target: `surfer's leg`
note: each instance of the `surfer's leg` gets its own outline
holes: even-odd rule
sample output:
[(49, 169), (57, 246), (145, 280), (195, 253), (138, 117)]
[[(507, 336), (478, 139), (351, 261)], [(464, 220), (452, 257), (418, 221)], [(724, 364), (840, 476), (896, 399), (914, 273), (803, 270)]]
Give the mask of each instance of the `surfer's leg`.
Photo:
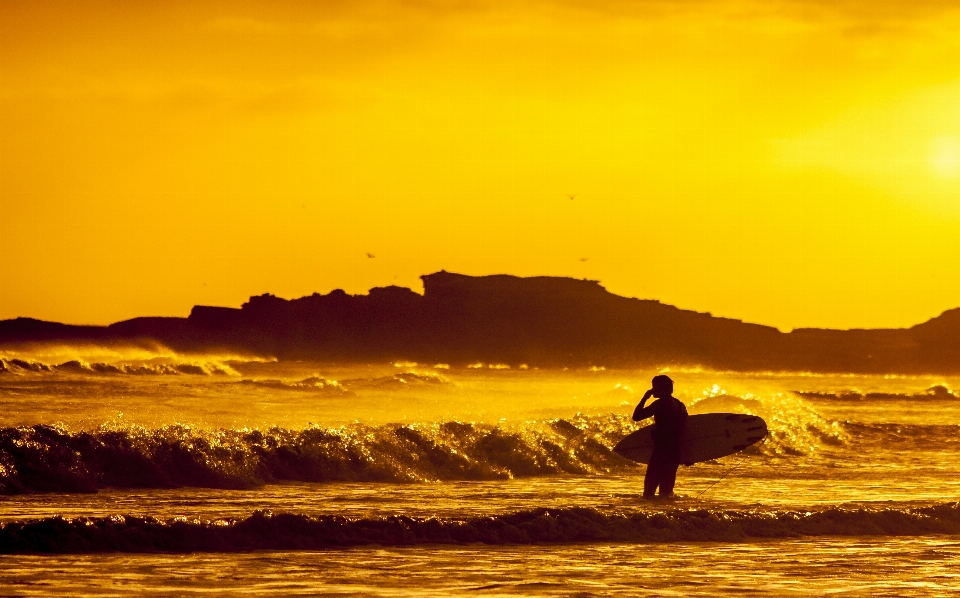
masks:
[(679, 466), (679, 460), (674, 460), (669, 463), (664, 463), (661, 472), (659, 483), (659, 495), (662, 497), (668, 497), (672, 495), (676, 480), (677, 471)]
[(659, 487), (659, 493), (660, 497), (668, 497), (672, 495), (676, 480), (676, 476), (680, 461), (680, 446), (669, 446), (667, 447), (662, 447), (658, 454), (658, 470), (657, 480)]
[(644, 478), (644, 490), (643, 494), (644, 498), (652, 498), (655, 496), (660, 476), (660, 468), (658, 465), (658, 460), (654, 454), (649, 461)]

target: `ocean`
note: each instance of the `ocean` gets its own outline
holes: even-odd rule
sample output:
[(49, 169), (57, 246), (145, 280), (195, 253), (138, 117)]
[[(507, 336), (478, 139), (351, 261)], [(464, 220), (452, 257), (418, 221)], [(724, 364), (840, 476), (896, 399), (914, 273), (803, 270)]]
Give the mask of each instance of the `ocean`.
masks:
[[(178, 355), (163, 351), (62, 347), (0, 356), (0, 595), (378, 595), (801, 595), (940, 596), (960, 591), (960, 395), (959, 377), (719, 372), (693, 368), (606, 369), (539, 369), (532, 364), (473, 364), (469, 367), (404, 362), (358, 365), (268, 361), (237, 355)], [(644, 466), (623, 460), (610, 449), (638, 426), (629, 417), (654, 374), (670, 374), (689, 413), (732, 412), (760, 415), (771, 430), (765, 442), (718, 461), (680, 468), (674, 501), (641, 499)]]

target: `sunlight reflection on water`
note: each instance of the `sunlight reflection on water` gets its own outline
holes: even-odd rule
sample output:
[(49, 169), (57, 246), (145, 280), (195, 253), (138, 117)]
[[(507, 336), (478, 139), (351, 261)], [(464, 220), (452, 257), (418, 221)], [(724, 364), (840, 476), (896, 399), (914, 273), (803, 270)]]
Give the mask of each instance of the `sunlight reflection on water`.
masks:
[(142, 596), (215, 594), (277, 596), (325, 594), (387, 596), (497, 595), (502, 596), (554, 595), (651, 595), (672, 596), (750, 594), (777, 595), (809, 595), (940, 596), (960, 590), (960, 541), (944, 538), (905, 538), (883, 539), (842, 538), (775, 541), (753, 544), (684, 543), (649, 546), (588, 544), (571, 546), (367, 548), (318, 552), (266, 552), (246, 554), (25, 556), (0, 558), (0, 589), (23, 596), (59, 595)]
[[(639, 501), (643, 469), (627, 465), (607, 471), (599, 452), (577, 454), (563, 443), (590, 437), (607, 444), (633, 428), (626, 419), (655, 371), (548, 372), (529, 369), (410, 369), (409, 364), (336, 368), (313, 364), (231, 363), (232, 374), (147, 376), (35, 372), (0, 377), (0, 421), (5, 426), (62, 422), (64, 433), (82, 430), (128, 433), (149, 441), (157, 428), (192, 450), (214, 439), (201, 461), (227, 472), (232, 467), (256, 472), (262, 448), (298, 439), (298, 430), (328, 427), (362, 448), (361, 454), (409, 469), (438, 446), (480, 461), (485, 453), (465, 452), (455, 444), (457, 431), (498, 432), (495, 457), (510, 466), (512, 450), (539, 452), (546, 441), (561, 447), (585, 473), (513, 472), (514, 479), (424, 481), (404, 484), (367, 481), (258, 483), (240, 490), (193, 487), (161, 488), (102, 488), (94, 494), (42, 493), (0, 497), (0, 521), (123, 514), (192, 519), (246, 518), (257, 509), (309, 515), (481, 517), (536, 508), (588, 507), (603, 512), (638, 512), (666, 508), (724, 510), (902, 509), (954, 500), (960, 495), (959, 402), (947, 391), (927, 392), (932, 387), (956, 388), (960, 380), (938, 377), (831, 376), (717, 373), (693, 369), (675, 373), (678, 393), (693, 412), (730, 411), (759, 414), (770, 424), (771, 440), (699, 500), (695, 498), (738, 461), (739, 455), (679, 470), (678, 500), (668, 505)], [(958, 589), (959, 545), (953, 537), (814, 538), (721, 544), (412, 547), (245, 554), (1, 556), (0, 593), (15, 595), (160, 595), (202, 593), (417, 595), (643, 594), (680, 595), (747, 593), (812, 595), (832, 592), (868, 595), (940, 595)], [(476, 422), (472, 428), (441, 427), (441, 423)], [(406, 455), (417, 446), (422, 456)]]

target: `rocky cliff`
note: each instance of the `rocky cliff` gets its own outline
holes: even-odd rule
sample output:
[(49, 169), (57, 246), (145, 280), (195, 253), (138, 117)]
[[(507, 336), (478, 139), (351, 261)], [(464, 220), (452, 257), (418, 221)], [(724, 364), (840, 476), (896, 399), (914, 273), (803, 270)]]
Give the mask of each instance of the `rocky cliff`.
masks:
[(471, 362), (526, 363), (544, 367), (598, 365), (618, 367), (676, 364), (699, 365), (717, 369), (882, 373), (960, 373), (960, 309), (951, 310), (931, 320), (908, 329), (847, 330), (799, 329), (786, 334), (769, 327), (677, 308), (657, 301), (627, 298), (608, 293), (598, 282), (556, 277), (519, 277), (504, 275), (473, 277), (443, 271), (423, 276), (424, 295), (396, 286), (371, 289), (367, 295), (349, 295), (341, 290), (289, 300), (267, 294), (250, 298), (241, 308), (195, 306), (188, 318), (137, 318), (105, 326), (73, 326), (24, 318), (0, 321), (0, 347), (34, 343), (158, 343), (179, 351), (237, 351), (287, 359), (311, 359), (341, 361), (375, 361), (401, 359), (459, 364)]

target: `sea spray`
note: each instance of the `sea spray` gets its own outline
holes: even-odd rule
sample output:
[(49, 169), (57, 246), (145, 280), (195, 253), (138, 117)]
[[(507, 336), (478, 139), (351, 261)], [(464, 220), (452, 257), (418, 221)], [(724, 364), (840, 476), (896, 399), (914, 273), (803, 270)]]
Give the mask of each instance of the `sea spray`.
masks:
[(702, 396), (688, 402), (689, 413), (729, 412), (756, 415), (766, 420), (770, 436), (765, 443), (764, 450), (769, 453), (798, 456), (814, 452), (821, 444), (840, 445), (845, 441), (845, 430), (839, 422), (829, 421), (818, 413), (814, 407), (799, 397), (788, 394), (779, 393), (769, 396), (746, 395), (742, 397), (729, 394), (717, 384), (702, 392)]
[[(216, 488), (250, 488), (277, 482), (411, 482), (457, 480), (492, 480), (551, 475), (600, 475), (635, 470), (640, 466), (613, 453), (612, 446), (638, 426), (622, 413), (603, 416), (579, 415), (564, 419), (534, 420), (496, 425), (454, 421), (401, 425), (356, 425), (331, 428), (208, 429), (179, 424), (154, 428), (105, 424), (95, 431), (74, 431), (62, 426), (35, 425), (0, 430), (0, 492), (7, 494), (38, 492), (93, 492), (104, 487), (153, 488), (186, 486)], [(749, 449), (772, 457), (798, 455), (811, 448), (810, 430), (823, 425), (817, 437), (829, 437), (832, 423), (789, 419), (776, 422), (776, 437), (762, 447)], [(801, 444), (789, 445), (799, 437)]]
[(89, 362), (77, 359), (71, 360), (58, 364), (51, 364), (14, 358), (8, 359), (0, 358), (0, 372), (22, 374), (62, 374), (82, 376), (103, 376), (118, 375), (141, 376), (235, 376), (239, 375), (229, 364), (206, 360), (189, 362), (153, 363), (121, 363)]

